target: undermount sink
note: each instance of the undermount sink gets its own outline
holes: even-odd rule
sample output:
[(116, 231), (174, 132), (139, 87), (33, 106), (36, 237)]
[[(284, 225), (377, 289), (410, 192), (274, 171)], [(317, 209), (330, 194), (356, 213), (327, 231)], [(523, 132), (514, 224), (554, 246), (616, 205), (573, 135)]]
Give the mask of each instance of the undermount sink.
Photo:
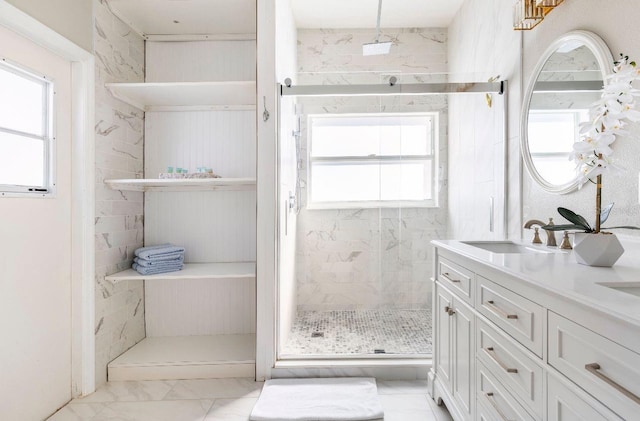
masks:
[(532, 246), (528, 246), (509, 241), (464, 241), (461, 243), (499, 254), (513, 254), (536, 253), (553, 253), (553, 251)]
[(635, 296), (640, 297), (640, 282), (633, 282), (621, 283), (611, 282), (613, 283), (602, 282), (597, 284), (611, 289)]

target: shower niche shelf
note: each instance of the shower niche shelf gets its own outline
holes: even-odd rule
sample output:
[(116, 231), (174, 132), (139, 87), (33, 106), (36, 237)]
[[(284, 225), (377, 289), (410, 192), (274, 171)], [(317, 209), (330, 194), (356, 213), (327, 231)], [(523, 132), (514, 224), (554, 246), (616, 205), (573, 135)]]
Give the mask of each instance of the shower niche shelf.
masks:
[(144, 111), (168, 111), (209, 110), (254, 110), (256, 106), (256, 81), (224, 81), (222, 82), (186, 82), (164, 83), (108, 83), (104, 85), (114, 97)]
[(235, 262), (233, 263), (185, 263), (184, 268), (180, 271), (166, 273), (153, 275), (142, 275), (132, 269), (128, 269), (105, 277), (106, 280), (113, 282), (119, 282), (133, 280), (146, 280), (150, 281), (157, 280), (202, 279), (246, 279), (255, 278), (256, 274), (256, 266), (254, 262)]
[(252, 190), (256, 190), (256, 179), (250, 178), (210, 178), (206, 179), (109, 179), (104, 181), (106, 185), (115, 190), (134, 191), (150, 192), (157, 191), (196, 191), (219, 190), (230, 190), (235, 191)]

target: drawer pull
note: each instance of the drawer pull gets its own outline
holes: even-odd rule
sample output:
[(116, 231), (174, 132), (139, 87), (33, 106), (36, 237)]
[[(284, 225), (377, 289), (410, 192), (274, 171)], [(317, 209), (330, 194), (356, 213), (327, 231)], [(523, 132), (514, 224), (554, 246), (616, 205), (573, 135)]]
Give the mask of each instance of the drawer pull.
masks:
[(488, 392), (484, 394), (487, 398), (487, 399), (492, 406), (501, 418), (502, 420), (507, 421), (511, 421), (506, 417), (502, 411), (498, 406), (494, 398), (494, 393), (492, 392)]
[(485, 348), (485, 352), (503, 369), (508, 373), (518, 373), (518, 370), (515, 368), (510, 368), (505, 365), (497, 356), (493, 347), (489, 347)]
[(508, 319), (518, 319), (518, 315), (516, 314), (510, 314), (501, 309), (496, 305), (495, 304), (493, 300), (490, 300), (486, 302), (486, 306), (493, 310), (495, 312), (504, 317)]
[(460, 283), (461, 281), (457, 279), (453, 279), (449, 273), (448, 272), (444, 272), (443, 274), (442, 272), (442, 276), (449, 281), (453, 283)]
[(447, 306), (444, 309), (444, 310), (449, 316), (453, 316), (451, 315), (455, 314), (455, 312), (451, 307)]
[(624, 387), (609, 378), (600, 372), (601, 366), (597, 363), (585, 364), (585, 369), (597, 377), (601, 380), (608, 384), (621, 393), (638, 404), (640, 404), (640, 397), (639, 397)]

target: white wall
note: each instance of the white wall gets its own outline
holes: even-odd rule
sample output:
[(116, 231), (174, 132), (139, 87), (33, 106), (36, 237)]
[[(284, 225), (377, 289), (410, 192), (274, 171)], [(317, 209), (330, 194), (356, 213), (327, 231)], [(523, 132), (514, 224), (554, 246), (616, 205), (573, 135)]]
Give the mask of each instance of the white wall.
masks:
[[(25, 12), (78, 45), (88, 51), (92, 51), (93, 47), (93, 0), (5, 0)], [(101, 4), (105, 0), (100, 0)]]
[(477, 239), (500, 238), (504, 233), (497, 231), (493, 233), (489, 232), (489, 199), (492, 195), (496, 201), (494, 221), (497, 227), (504, 218), (500, 205), (504, 197), (504, 176), (508, 181), (508, 201), (506, 205), (508, 214), (507, 235), (520, 237), (520, 178), (519, 137), (517, 127), (521, 99), (520, 88), (520, 33), (511, 29), (513, 1), (509, 0), (466, 0), (449, 28), (449, 72), (455, 77), (485, 81), (498, 75), (509, 82), (507, 115), (508, 133), (508, 154), (506, 175), (502, 170), (504, 143), (504, 97), (493, 94), (494, 107), (488, 108), (483, 95), (471, 96), (453, 96), (450, 105), (450, 203), (450, 234), (452, 238)]
[[(485, 72), (499, 74), (510, 82), (508, 131), (509, 149), (509, 204), (508, 208), (509, 232), (510, 238), (520, 238), (522, 219), (555, 217), (556, 222), (563, 220), (555, 211), (558, 206), (567, 207), (585, 215), (591, 221), (594, 217), (595, 192), (589, 184), (581, 191), (565, 195), (552, 195), (541, 190), (524, 170), (520, 182), (519, 129), (522, 84), (529, 80), (534, 66), (549, 44), (564, 33), (578, 29), (589, 30), (599, 35), (608, 44), (614, 57), (623, 52), (636, 60), (640, 60), (640, 46), (635, 40), (640, 32), (637, 23), (640, 18), (640, 11), (635, 0), (622, 0), (604, 3), (596, 0), (565, 1), (545, 18), (543, 22), (531, 31), (512, 31), (512, 0), (467, 0), (449, 28), (450, 50), (450, 71), (455, 72)], [(640, 207), (638, 203), (638, 182), (640, 147), (640, 126), (636, 123), (630, 127), (631, 135), (614, 143), (615, 157), (628, 170), (621, 178), (604, 177), (603, 203), (616, 202), (616, 207), (610, 219), (612, 225), (640, 225)], [(471, 227), (480, 220), (470, 217), (457, 217), (453, 222), (455, 237), (465, 238), (473, 233)], [(475, 186), (466, 179), (451, 180), (451, 189), (471, 194)], [(451, 161), (470, 166), (471, 159), (452, 149)], [(476, 130), (475, 125), (461, 121), (453, 130)], [(498, 133), (494, 133), (478, 147), (489, 147)], [(468, 112), (482, 108), (480, 103)], [(520, 53), (520, 38), (524, 49)], [(520, 200), (523, 205), (521, 217)], [(525, 233), (527, 240), (531, 234)]]

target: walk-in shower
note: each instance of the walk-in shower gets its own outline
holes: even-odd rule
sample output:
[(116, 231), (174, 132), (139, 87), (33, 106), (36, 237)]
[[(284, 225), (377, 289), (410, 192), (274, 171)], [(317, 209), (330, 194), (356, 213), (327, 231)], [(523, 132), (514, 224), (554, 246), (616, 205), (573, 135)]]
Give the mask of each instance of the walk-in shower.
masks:
[(354, 358), (429, 358), (432, 352), (430, 279), (433, 271), (431, 240), (447, 238), (447, 163), (449, 104), (453, 94), (460, 93), (484, 102), (486, 94), (499, 94), (502, 90), (501, 83), (447, 83), (445, 75), (430, 75), (430, 83), (403, 83), (402, 78), (415, 82), (415, 77), (385, 75), (375, 84), (281, 86), (280, 104), (279, 167), (279, 291), (278, 359)]

